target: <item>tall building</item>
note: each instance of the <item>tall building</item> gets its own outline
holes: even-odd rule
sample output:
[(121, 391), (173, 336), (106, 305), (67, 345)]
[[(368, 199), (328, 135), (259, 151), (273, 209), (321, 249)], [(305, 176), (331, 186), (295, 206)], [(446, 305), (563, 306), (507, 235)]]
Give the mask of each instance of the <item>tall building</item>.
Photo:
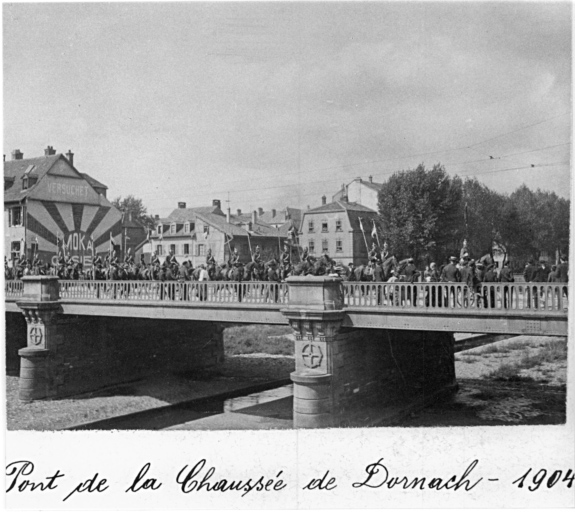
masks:
[(74, 165), (74, 154), (70, 151), (65, 155), (56, 152), (52, 147), (47, 146), (44, 156), (25, 159), (23, 153), (18, 150), (12, 151), (12, 159), (4, 162), (4, 208), (5, 254), (9, 261), (24, 255), (31, 260), (36, 254), (45, 262), (56, 263), (59, 250), (71, 255), (74, 261), (82, 262), (85, 267), (91, 267), (93, 254), (109, 252), (112, 238), (115, 245), (123, 247), (122, 215), (106, 198), (107, 187), (87, 174), (79, 172)]
[(346, 265), (352, 262), (356, 265), (365, 264), (367, 260), (368, 248), (371, 248), (372, 241), (378, 243), (376, 238), (371, 236), (374, 225), (379, 221), (377, 212), (361, 204), (338, 200), (326, 204), (326, 199), (323, 195), (321, 206), (302, 212), (302, 220), (299, 232), (299, 245), (308, 248), (310, 254), (318, 256), (326, 251), (333, 259)]

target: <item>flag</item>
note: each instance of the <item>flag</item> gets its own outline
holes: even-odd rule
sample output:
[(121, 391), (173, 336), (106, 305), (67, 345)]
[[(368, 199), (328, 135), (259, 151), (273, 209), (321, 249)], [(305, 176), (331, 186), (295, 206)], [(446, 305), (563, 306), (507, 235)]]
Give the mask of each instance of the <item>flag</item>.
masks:
[(377, 232), (376, 228), (375, 221), (373, 221), (373, 228), (371, 233), (371, 237), (374, 238), (377, 236)]
[(159, 241), (162, 241), (163, 239), (163, 225), (158, 225), (159, 239)]
[(112, 233), (110, 230), (110, 247), (109, 251), (110, 253), (114, 252), (115, 248), (114, 239), (112, 235)]
[(25, 241), (22, 237), (20, 247), (20, 256), (23, 257), (25, 256)]
[(204, 239), (207, 239), (209, 234), (209, 226), (205, 226), (204, 229)]
[(226, 240), (229, 236), (229, 240), (226, 241), (225, 244), (231, 244), (231, 242), (233, 239), (233, 235), (229, 235), (225, 234)]
[(151, 232), (149, 228), (147, 228), (147, 233), (146, 242), (149, 243), (151, 242), (150, 233)]
[(365, 233), (364, 228), (362, 223), (361, 218), (359, 218), (359, 222), (360, 228), (363, 233)]

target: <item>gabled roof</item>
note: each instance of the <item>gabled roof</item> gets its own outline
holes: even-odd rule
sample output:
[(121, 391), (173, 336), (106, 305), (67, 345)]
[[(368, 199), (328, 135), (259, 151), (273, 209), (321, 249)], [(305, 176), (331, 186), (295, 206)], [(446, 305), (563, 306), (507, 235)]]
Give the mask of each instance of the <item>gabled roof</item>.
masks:
[(25, 176), (37, 178), (37, 184), (48, 173), (58, 160), (62, 159), (80, 176), (93, 188), (102, 188), (107, 189), (107, 186), (96, 180), (87, 174), (79, 172), (62, 153), (51, 155), (25, 159), (4, 161), (4, 180), (15, 184), (4, 191), (4, 202), (19, 201), (28, 196), (34, 190), (35, 184), (24, 190), (19, 185), (21, 179)]
[(86, 173), (80, 173), (80, 175), (86, 179), (91, 186), (95, 188), (101, 188), (108, 189), (108, 187), (92, 177)]
[(262, 222), (269, 224), (283, 224), (291, 219), (298, 223), (301, 218), (301, 210), (295, 208), (287, 207), (282, 210), (276, 210), (276, 215), (274, 216), (272, 211), (268, 211), (263, 213), (262, 215), (258, 217)]
[(228, 235), (242, 237), (253, 236), (278, 237), (278, 230), (272, 226), (258, 222), (252, 225), (252, 230), (248, 234), (248, 230), (232, 223), (228, 223), (225, 217), (214, 214), (198, 214), (198, 217), (214, 227)]
[(21, 179), (30, 166), (34, 166), (31, 172), (33, 176), (37, 176), (39, 181), (60, 158), (65, 158), (62, 154), (26, 159), (4, 161), (4, 179), (14, 180), (14, 185), (4, 191), (4, 202), (17, 201), (21, 200), (26, 197), (32, 191), (34, 186), (29, 187), (28, 189), (22, 190), (20, 185)]
[(183, 223), (195, 220), (197, 214), (215, 214), (221, 216), (225, 216), (221, 209), (217, 206), (213, 205), (214, 206), (207, 206), (191, 208), (177, 208), (173, 210), (167, 218), (160, 219), (161, 222), (169, 223), (176, 222)]

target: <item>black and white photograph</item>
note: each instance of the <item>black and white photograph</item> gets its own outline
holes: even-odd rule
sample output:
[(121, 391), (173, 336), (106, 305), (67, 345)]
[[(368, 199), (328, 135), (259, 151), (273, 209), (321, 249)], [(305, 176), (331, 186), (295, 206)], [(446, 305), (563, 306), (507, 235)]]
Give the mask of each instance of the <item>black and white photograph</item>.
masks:
[(393, 2), (215, 2), (3, 3), (4, 291), (5, 506), (10, 509), (65, 510), (343, 508), (574, 507), (575, 453), (570, 267), (572, 120), (572, 2)]

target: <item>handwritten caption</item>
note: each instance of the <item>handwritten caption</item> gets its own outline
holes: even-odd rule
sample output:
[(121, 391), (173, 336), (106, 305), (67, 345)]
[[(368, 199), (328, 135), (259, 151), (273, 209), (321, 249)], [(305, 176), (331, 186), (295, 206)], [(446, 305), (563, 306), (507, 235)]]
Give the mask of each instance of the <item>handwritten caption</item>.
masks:
[[(370, 463), (351, 481), (341, 482), (327, 469), (303, 484), (301, 490), (308, 492), (317, 491), (331, 492), (339, 486), (350, 486), (354, 489), (387, 489), (453, 491), (471, 492), (484, 482), (498, 482), (499, 478), (479, 476), (479, 460), (474, 460), (462, 471), (448, 477), (410, 476), (396, 476), (384, 463), (384, 459), (380, 458), (377, 462)], [(226, 478), (204, 458), (193, 464), (185, 464), (175, 475), (168, 485), (175, 485), (178, 490), (185, 494), (200, 492), (238, 493), (241, 497), (262, 492), (279, 493), (288, 487), (283, 470), (273, 472), (271, 476), (259, 475), (240, 480)], [(26, 460), (10, 462), (6, 467), (6, 492), (30, 493), (39, 493), (60, 490), (62, 494), (62, 501), (72, 500), (80, 494), (106, 493), (111, 487), (107, 480), (97, 472), (84, 480), (76, 481), (58, 469), (52, 474), (38, 478), (34, 462)], [(572, 488), (575, 478), (573, 469), (562, 469), (528, 468), (516, 479), (508, 484), (532, 493), (544, 488), (564, 486), (568, 489)], [(153, 475), (151, 463), (147, 462), (128, 479), (122, 492), (129, 493), (147, 493), (157, 491), (164, 486), (164, 482)]]

